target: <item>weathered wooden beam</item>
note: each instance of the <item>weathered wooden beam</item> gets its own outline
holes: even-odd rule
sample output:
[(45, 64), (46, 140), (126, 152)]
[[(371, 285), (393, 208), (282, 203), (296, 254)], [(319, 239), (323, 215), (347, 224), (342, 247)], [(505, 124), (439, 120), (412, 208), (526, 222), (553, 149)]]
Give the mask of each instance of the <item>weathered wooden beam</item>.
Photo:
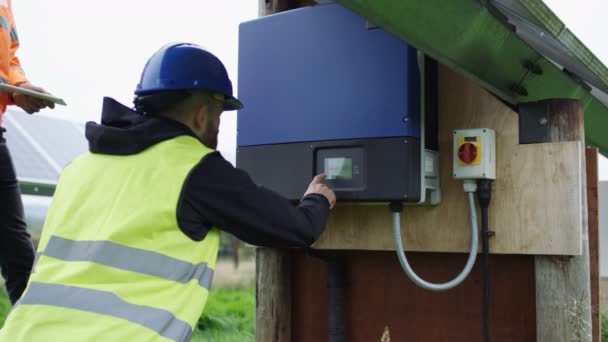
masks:
[[(256, 252), (256, 317), (255, 340), (267, 342), (291, 342), (291, 315), (292, 311), (291, 302), (291, 257), (289, 251), (276, 249), (258, 248)], [(260, 17), (296, 8), (313, 4), (312, 0), (259, 0), (258, 14)]]
[(312, 0), (259, 0), (258, 16), (264, 16), (285, 11), (302, 7), (310, 6), (316, 4), (316, 2)]
[[(260, 248), (256, 250), (256, 316), (255, 341), (284, 342), (291, 341), (291, 277), (288, 252), (277, 249)], [(259, 0), (258, 14), (260, 17), (279, 12), (285, 1), (273, 0)]]
[(291, 260), (289, 252), (283, 250), (264, 248), (258, 248), (256, 251), (256, 316), (255, 341), (282, 342), (291, 342), (291, 275), (290, 271), (291, 267)]
[(572, 141), (584, 141), (584, 134), (580, 132), (584, 127), (579, 127), (579, 116), (571, 114), (579, 111), (580, 102), (576, 100), (562, 99), (556, 99), (523, 104), (519, 108), (519, 131), (520, 144), (557, 142)]
[(589, 237), (590, 263), (591, 315), (592, 313), (592, 338), (593, 342), (601, 342), (601, 323), (600, 316), (601, 316), (599, 295), (600, 289), (600, 241), (599, 218), (599, 199), (598, 150), (597, 148), (587, 148), (586, 152), (587, 174), (588, 223)]
[[(582, 172), (582, 238), (582, 255), (573, 257), (555, 256), (535, 256), (537, 321), (537, 341), (543, 342), (564, 341), (591, 341), (591, 326), (589, 241), (586, 188), (586, 174)], [(578, 141), (585, 142), (583, 105), (580, 101), (568, 99), (548, 99), (542, 101), (520, 105), (520, 142), (531, 143)], [(582, 150), (581, 171), (586, 170), (585, 154)], [(540, 173), (537, 177), (546, 177)]]

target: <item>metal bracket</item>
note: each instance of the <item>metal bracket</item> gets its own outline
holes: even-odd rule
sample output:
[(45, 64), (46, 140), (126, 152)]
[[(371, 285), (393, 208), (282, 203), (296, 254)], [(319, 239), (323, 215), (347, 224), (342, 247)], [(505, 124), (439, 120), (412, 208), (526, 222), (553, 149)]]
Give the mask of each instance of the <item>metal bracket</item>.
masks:
[(519, 144), (525, 144), (540, 143), (549, 141), (549, 136), (548, 111), (547, 104), (539, 102), (532, 102), (528, 103), (522, 103), (518, 105), (519, 117)]

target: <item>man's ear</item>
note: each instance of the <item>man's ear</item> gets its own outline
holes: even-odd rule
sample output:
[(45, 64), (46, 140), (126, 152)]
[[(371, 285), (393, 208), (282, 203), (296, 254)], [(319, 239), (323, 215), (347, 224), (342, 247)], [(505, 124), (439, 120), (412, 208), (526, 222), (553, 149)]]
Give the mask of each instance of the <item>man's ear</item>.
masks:
[(195, 114), (193, 118), (194, 122), (193, 121), (194, 127), (197, 131), (201, 130), (205, 127), (206, 121), (208, 118), (208, 106), (209, 105), (205, 104), (201, 106), (200, 106), (198, 111)]

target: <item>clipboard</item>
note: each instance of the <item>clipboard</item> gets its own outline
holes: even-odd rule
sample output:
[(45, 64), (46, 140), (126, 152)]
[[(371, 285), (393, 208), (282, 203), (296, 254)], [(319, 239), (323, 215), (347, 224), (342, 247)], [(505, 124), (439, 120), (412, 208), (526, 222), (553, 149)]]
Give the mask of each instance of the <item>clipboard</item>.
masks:
[(8, 84), (2, 83), (0, 86), (0, 90), (2, 90), (13, 93), (21, 94), (38, 98), (57, 104), (67, 106), (67, 105), (63, 99), (56, 97), (52, 95), (39, 92), (19, 87), (13, 86)]

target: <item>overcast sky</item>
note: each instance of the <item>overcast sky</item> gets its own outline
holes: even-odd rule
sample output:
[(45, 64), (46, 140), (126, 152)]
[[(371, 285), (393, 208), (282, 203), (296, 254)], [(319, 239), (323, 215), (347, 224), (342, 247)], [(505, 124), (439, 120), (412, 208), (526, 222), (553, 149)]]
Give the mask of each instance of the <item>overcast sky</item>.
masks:
[[(12, 0), (22, 47), (18, 54), (32, 83), (42, 85), (52, 93), (64, 98), (69, 105), (43, 114), (79, 121), (98, 120), (103, 96), (109, 96), (130, 105), (142, 68), (151, 54), (167, 42), (183, 41), (196, 43), (215, 53), (225, 64), (236, 88), (238, 40), (238, 23), (257, 17), (258, 0), (223, 0), (219, 1), (179, 0), (164, 1), (154, 0), (112, 0), (98, 1), (76, 0)], [(608, 65), (608, 26), (604, 18), (608, 10), (608, 5), (605, 0), (544, 0), (577, 36), (603, 61)], [(225, 112), (222, 117), (219, 149), (227, 159), (234, 161), (236, 142), (236, 112)], [(600, 178), (608, 181), (608, 160), (602, 158), (600, 162)]]
[[(164, 1), (154, 0), (110, 0), (98, 1), (76, 0), (13, 0), (13, 10), (21, 43), (18, 55), (31, 82), (42, 86), (52, 93), (65, 99), (68, 107), (59, 106), (53, 111), (45, 110), (43, 114), (84, 122), (91, 120), (99, 121), (102, 100), (104, 96), (110, 96), (130, 106), (133, 98), (133, 93), (147, 59), (165, 43), (182, 41), (196, 43), (210, 50), (223, 61), (233, 81), (233, 86), (236, 91), (238, 32), (239, 23), (257, 17), (257, 0), (223, 0), (219, 1), (179, 0)], [(236, 145), (236, 111), (223, 113), (219, 148), (227, 159), (234, 161)]]

